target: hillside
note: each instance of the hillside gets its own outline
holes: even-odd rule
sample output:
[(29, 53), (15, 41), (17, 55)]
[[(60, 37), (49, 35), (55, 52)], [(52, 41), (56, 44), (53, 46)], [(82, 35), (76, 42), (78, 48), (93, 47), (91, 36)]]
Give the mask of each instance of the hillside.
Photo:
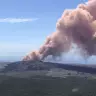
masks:
[[(96, 69), (92, 69), (93, 66), (89, 67), (84, 67), (84, 65), (81, 67), (79, 64), (78, 66), (73, 64), (72, 65), (55, 63), (46, 62), (38, 61), (27, 61), (25, 62), (20, 61), (16, 62), (10, 63), (1, 71), (0, 76), (0, 94), (2, 94), (2, 96), (39, 96), (95, 96), (96, 94), (96, 77), (95, 73)], [(90, 73), (85, 73), (88, 72)], [(91, 73), (93, 74), (90, 74)]]
[(6, 68), (3, 68), (1, 72), (9, 72), (13, 71), (11, 72), (15, 71), (20, 72), (18, 71), (23, 71), (38, 70), (50, 70), (54, 68), (62, 69), (76, 71), (80, 72), (84, 72), (89, 73), (96, 74), (96, 65), (90, 65), (92, 64), (89, 65), (85, 64), (87, 65), (81, 64), (68, 64), (54, 63), (50, 62), (36, 61), (20, 61), (16, 62), (10, 63), (9, 64), (4, 67)]

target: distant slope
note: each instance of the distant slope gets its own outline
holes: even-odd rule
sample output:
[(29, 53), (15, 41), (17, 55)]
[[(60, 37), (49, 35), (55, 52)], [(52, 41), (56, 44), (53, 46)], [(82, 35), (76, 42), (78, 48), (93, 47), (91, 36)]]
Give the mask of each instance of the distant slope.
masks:
[(72, 70), (82, 72), (90, 73), (95, 74), (96, 72), (96, 65), (90, 65), (76, 64), (68, 64), (54, 63), (50, 62), (36, 61), (20, 61), (16, 62), (10, 63), (6, 66), (5, 66), (4, 70), (3, 68), (1, 72), (17, 71), (22, 71), (37, 70), (49, 70), (53, 68), (60, 68), (68, 70)]
[(5, 65), (6, 67), (6, 65), (11, 63), (12, 62), (8, 62), (0, 61), (0, 70), (2, 67), (3, 69)]

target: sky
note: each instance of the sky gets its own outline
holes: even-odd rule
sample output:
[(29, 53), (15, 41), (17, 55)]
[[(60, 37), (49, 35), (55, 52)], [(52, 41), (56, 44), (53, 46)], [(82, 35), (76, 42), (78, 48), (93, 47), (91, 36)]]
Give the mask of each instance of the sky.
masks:
[(44, 42), (44, 41), (48, 35), (55, 31), (56, 25), (57, 20), (59, 19), (65, 9), (71, 9), (76, 8), (77, 5), (84, 2), (84, 0), (71, 0), (71, 3), (70, 0), (0, 0), (0, 60), (18, 60), (22, 59), (22, 57), (26, 55), (26, 53), (30, 52), (30, 51), (38, 49)]

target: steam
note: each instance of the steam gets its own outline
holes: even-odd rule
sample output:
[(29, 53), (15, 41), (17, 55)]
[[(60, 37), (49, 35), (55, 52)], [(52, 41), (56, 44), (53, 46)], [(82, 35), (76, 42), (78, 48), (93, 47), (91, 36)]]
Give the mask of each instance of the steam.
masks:
[[(45, 41), (45, 43), (41, 46), (39, 50), (35, 51), (32, 52), (27, 55), (22, 59), (25, 60), (41, 60), (51, 56), (55, 58), (62, 56), (62, 54), (69, 54), (74, 49), (73, 44), (74, 44), (78, 47), (74, 48), (77, 50), (76, 53), (79, 54), (80, 60), (84, 60), (83, 61), (90, 56), (95, 55), (96, 55), (96, 46), (95, 44), (96, 40), (95, 36), (96, 28), (96, 0), (90, 0), (85, 4), (79, 4), (76, 9), (66, 10), (65, 9), (62, 15), (58, 20), (56, 24), (56, 32), (53, 32), (50, 36), (49, 35)], [(65, 58), (64, 60), (66, 61), (67, 59)], [(74, 54), (75, 56), (77, 55), (75, 54)], [(72, 62), (71, 60), (70, 62)]]
[(53, 60), (52, 56), (48, 56), (47, 59), (46, 57), (44, 61), (50, 62), (48, 61), (52, 62), (60, 63), (64, 64), (62, 63), (69, 64), (96, 64), (96, 55), (88, 56), (90, 57), (84, 58), (81, 54), (80, 52), (79, 54), (80, 50), (78, 49), (73, 48), (67, 53), (62, 55), (61, 57), (58, 57), (54, 59)]

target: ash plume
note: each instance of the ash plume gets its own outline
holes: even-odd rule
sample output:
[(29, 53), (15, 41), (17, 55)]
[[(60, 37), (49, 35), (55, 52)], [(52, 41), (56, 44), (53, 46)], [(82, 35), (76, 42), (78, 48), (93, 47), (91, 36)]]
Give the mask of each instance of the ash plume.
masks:
[(69, 51), (72, 47), (72, 43), (76, 44), (79, 47), (77, 48), (81, 48), (82, 50), (81, 52), (82, 56), (87, 56), (96, 55), (96, 44), (95, 46), (96, 38), (96, 11), (96, 0), (87, 0), (89, 1), (84, 4), (79, 4), (76, 9), (64, 10), (63, 14), (62, 15), (58, 20), (56, 24), (56, 32), (53, 32), (50, 36), (49, 35), (45, 41), (45, 43), (41, 46), (39, 50), (35, 51), (32, 52), (27, 55), (22, 59), (25, 60), (39, 60), (44, 59), (48, 56), (50, 55), (54, 57), (62, 55), (62, 53), (65, 53)]

